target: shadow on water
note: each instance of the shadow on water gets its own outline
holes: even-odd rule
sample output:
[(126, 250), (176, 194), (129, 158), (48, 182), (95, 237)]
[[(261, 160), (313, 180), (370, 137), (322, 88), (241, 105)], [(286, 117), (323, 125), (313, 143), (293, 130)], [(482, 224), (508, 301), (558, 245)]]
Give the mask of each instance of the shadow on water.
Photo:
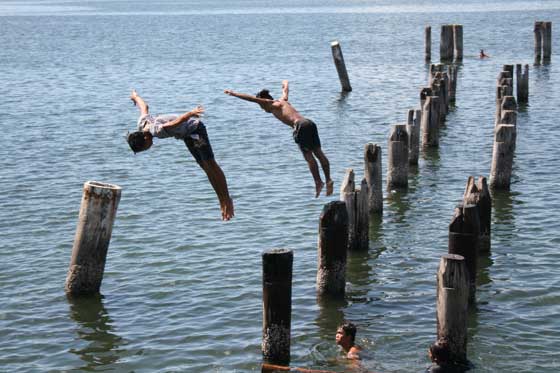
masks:
[(548, 82), (550, 79), (550, 61), (547, 62), (549, 63), (537, 64), (539, 65), (534, 65), (532, 70), (533, 70), (534, 81), (537, 85), (545, 81)]
[(490, 268), (493, 264), (493, 260), (492, 260), (490, 252), (485, 253), (480, 253), (477, 260), (477, 279), (476, 283), (477, 287), (480, 287), (491, 283), (492, 281), (490, 277)]
[(514, 193), (507, 191), (492, 191), (492, 203), (493, 221), (500, 224), (510, 225), (514, 223), (513, 204), (513, 199)]
[(405, 221), (405, 216), (406, 212), (410, 209), (410, 205), (407, 197), (408, 191), (407, 189), (400, 189), (388, 191), (387, 196), (387, 204), (391, 211), (395, 213), (396, 217), (396, 222), (401, 222)]
[(429, 167), (434, 168), (439, 168), (440, 164), (440, 160), (439, 147), (422, 147), (421, 152), (423, 158), (426, 162)]
[(370, 249), (372, 248), (374, 249), (383, 246), (383, 231), (382, 229), (383, 215), (378, 213), (374, 213), (369, 215), (369, 233)]
[(124, 340), (120, 337), (112, 332), (111, 324), (113, 323), (104, 306), (101, 294), (88, 297), (68, 297), (68, 302), (70, 306), (70, 316), (77, 324), (77, 334), (79, 339), (86, 343), (85, 347), (76, 349), (73, 348), (68, 351), (77, 355), (86, 365), (78, 369), (85, 371), (97, 371), (99, 367), (108, 366), (117, 362), (121, 356), (121, 351), (119, 347), (124, 344)]

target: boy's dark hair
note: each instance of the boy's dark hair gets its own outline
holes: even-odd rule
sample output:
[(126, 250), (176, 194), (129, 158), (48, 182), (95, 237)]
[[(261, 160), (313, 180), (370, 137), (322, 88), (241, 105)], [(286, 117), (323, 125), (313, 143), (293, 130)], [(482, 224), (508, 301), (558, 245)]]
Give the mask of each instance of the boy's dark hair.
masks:
[(140, 152), (144, 150), (146, 150), (145, 147), (146, 141), (145, 137), (145, 133), (142, 131), (136, 131), (131, 133), (127, 134), (127, 141), (130, 147), (134, 153)]
[(272, 97), (267, 89), (262, 89), (261, 91), (256, 94), (257, 99), (258, 98), (262, 98), (266, 99), (273, 100), (273, 97)]
[(352, 342), (354, 342), (356, 333), (357, 330), (355, 325), (353, 323), (349, 322), (345, 322), (345, 323), (339, 326), (343, 331), (345, 335), (349, 335), (351, 338)]
[(445, 363), (449, 362), (450, 358), (450, 353), (448, 341), (444, 339), (439, 339), (430, 346), (430, 350), (431, 356), (433, 362), (441, 363)]

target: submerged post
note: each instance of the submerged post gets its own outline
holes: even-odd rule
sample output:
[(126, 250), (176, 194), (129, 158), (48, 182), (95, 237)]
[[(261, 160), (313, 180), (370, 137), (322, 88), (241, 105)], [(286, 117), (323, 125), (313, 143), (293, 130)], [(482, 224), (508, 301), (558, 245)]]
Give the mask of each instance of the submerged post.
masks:
[(288, 365), (290, 360), (290, 342), (292, 275), (293, 259), (293, 251), (284, 249), (273, 249), (262, 253), (263, 277), (263, 329), (262, 348), (263, 360), (268, 363)]
[(437, 308), (436, 312), (437, 324), (437, 339), (446, 339), (449, 345), (451, 361), (462, 363), (466, 362), (467, 350), (467, 329), (468, 291), (468, 273), (462, 255), (446, 254), (441, 257), (437, 277)]
[(424, 37), (425, 51), (425, 62), (428, 63), (431, 61), (431, 26), (426, 26), (425, 29)]
[(456, 101), (456, 95), (457, 81), (458, 71), (456, 66), (452, 66), (450, 65), (448, 66), (449, 86), (448, 92), (449, 98), (449, 103), (455, 103)]
[(340, 45), (338, 41), (332, 41), (331, 44), (332, 53), (334, 61), (340, 81), (344, 92), (348, 92), (352, 91), (352, 87), (351, 87), (343, 56), (342, 51)]
[(454, 52), (455, 61), (459, 62), (463, 60), (463, 25), (456, 24), (453, 25), (453, 29)]
[(497, 126), (495, 133), (495, 138), (493, 148), (493, 153), (490, 177), (490, 188), (496, 190), (509, 190), (510, 186), (514, 152), (516, 137), (516, 125), (501, 124)]
[(103, 277), (107, 253), (111, 237), (113, 225), (121, 195), (121, 186), (93, 181), (87, 181), (83, 187), (83, 194), (80, 208), (78, 224), (76, 231), (69, 268), (66, 279), (65, 290), (69, 295), (93, 294), (99, 292)]
[(319, 228), (318, 255), (318, 266), (316, 282), (317, 291), (319, 295), (343, 296), (345, 294), (347, 249), (348, 243), (348, 216), (345, 203), (341, 201), (334, 201), (325, 205), (320, 217)]
[(368, 210), (370, 215), (374, 213), (382, 213), (383, 209), (382, 175), (382, 155), (380, 145), (369, 143), (365, 145), (364, 157), (365, 171), (365, 176), (368, 188)]
[(387, 181), (387, 189), (389, 190), (408, 187), (408, 167), (409, 163), (408, 158), (408, 137), (406, 129), (406, 124), (397, 124), (392, 126), (391, 132), (389, 138), (388, 144)]

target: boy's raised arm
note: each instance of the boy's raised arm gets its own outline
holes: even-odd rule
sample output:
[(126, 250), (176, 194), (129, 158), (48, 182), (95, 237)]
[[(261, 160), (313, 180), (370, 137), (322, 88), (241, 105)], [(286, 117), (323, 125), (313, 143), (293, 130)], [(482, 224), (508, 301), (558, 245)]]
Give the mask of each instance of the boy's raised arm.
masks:
[(283, 100), (288, 101), (289, 89), (289, 85), (288, 80), (283, 80), (282, 83), (282, 96), (281, 100)]
[(250, 95), (242, 93), (238, 93), (231, 90), (224, 90), (224, 93), (229, 95), (235, 97), (248, 101), (257, 103), (262, 104), (267, 104), (272, 102), (274, 100), (265, 99)]

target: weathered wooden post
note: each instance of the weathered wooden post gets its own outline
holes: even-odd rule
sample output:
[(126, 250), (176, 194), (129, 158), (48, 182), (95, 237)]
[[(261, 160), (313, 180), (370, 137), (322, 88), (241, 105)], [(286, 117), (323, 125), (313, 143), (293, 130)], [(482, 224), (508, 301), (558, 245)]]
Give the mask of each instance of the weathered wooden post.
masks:
[(453, 44), (453, 25), (441, 25), (440, 46), (440, 60), (444, 63), (453, 61), (453, 55), (454, 51)]
[(505, 71), (509, 72), (508, 77), (509, 78), (513, 78), (514, 76), (514, 65), (510, 64), (504, 64), (502, 70), (503, 71)]
[(102, 283), (107, 253), (111, 237), (113, 225), (121, 195), (121, 186), (93, 181), (88, 181), (84, 183), (78, 223), (73, 246), (71, 259), (65, 285), (65, 291), (70, 295), (94, 294), (99, 292)]
[(431, 88), (429, 87), (424, 87), (420, 92), (420, 106), (421, 110), (423, 110), (427, 97), (432, 96), (433, 94), (433, 92)]
[(438, 147), (439, 145), (439, 99), (441, 99), (437, 96), (427, 96), (423, 109), (421, 120), (422, 144), (423, 147)]
[(353, 169), (349, 168), (346, 172), (344, 180), (341, 186), (340, 200), (344, 202), (346, 206), (348, 215), (348, 250), (367, 250), (369, 245), (369, 220), (368, 197), (368, 188), (366, 178), (362, 180), (360, 188), (355, 188), (354, 175)]
[(351, 87), (343, 56), (342, 51), (340, 45), (338, 41), (332, 41), (331, 44), (332, 53), (334, 61), (340, 81), (344, 92), (348, 92), (352, 91), (352, 87)]
[(459, 62), (463, 60), (463, 26), (461, 25), (456, 24), (454, 25), (453, 26), (453, 33), (454, 51), (455, 61)]
[(550, 62), (551, 58), (552, 40), (551, 41), (552, 35), (552, 23), (550, 22), (544, 22), (542, 23), (543, 27), (542, 30), (543, 38), (542, 36), (543, 58), (543, 62)]
[(437, 277), (437, 308), (436, 312), (437, 324), (437, 339), (446, 339), (449, 345), (451, 361), (462, 363), (466, 362), (467, 350), (467, 318), (469, 286), (469, 281), (468, 272), (462, 256), (451, 254), (446, 254), (441, 257)]
[(407, 122), (407, 131), (409, 142), (409, 165), (417, 165), (419, 157), (419, 149), (420, 133), (422, 110), (409, 109), (408, 113)]
[(389, 190), (408, 187), (408, 167), (409, 163), (408, 158), (408, 137), (406, 129), (406, 124), (397, 124), (392, 126), (391, 132), (388, 140), (387, 189)]
[(511, 110), (504, 110), (502, 109), (499, 123), (502, 124), (509, 124), (516, 125), (517, 121), (517, 111)]
[(543, 23), (544, 22), (536, 21), (534, 25), (534, 29), (535, 51), (535, 59), (534, 63), (537, 65), (541, 63), (542, 54), (543, 34)]
[(320, 217), (319, 228), (318, 253), (318, 266), (316, 282), (317, 291), (319, 295), (343, 296), (345, 294), (346, 272), (347, 249), (348, 245), (348, 216), (345, 203), (341, 201), (334, 201), (325, 205)]
[(486, 178), (480, 175), (476, 184), (473, 176), (469, 176), (464, 194), (463, 201), (463, 205), (471, 204), (475, 204), (478, 208), (480, 227), (478, 241), (479, 253), (486, 253), (490, 251), (491, 241), (490, 242), (491, 232), (491, 218), (492, 202), (486, 179)]
[(516, 88), (517, 102), (520, 104), (524, 103), (528, 103), (528, 90), (529, 68), (528, 64), (525, 65), (523, 70), (522, 68), (522, 64), (516, 64), (516, 79), (517, 83)]
[(424, 37), (425, 51), (425, 62), (428, 63), (431, 61), (431, 26), (426, 26), (425, 29)]
[(365, 145), (364, 157), (365, 173), (368, 189), (368, 206), (369, 214), (382, 213), (383, 209), (382, 175), (382, 155), (380, 145), (369, 143)]
[(292, 283), (293, 251), (285, 249), (273, 249), (262, 253), (263, 277), (263, 329), (262, 348), (263, 360), (268, 363), (288, 365), (290, 360), (291, 299)]
[(449, 227), (448, 250), (449, 254), (456, 254), (464, 257), (466, 266), (469, 274), (469, 302), (474, 304), (476, 297), (476, 280), (478, 252), (478, 241), (480, 229), (479, 215), (476, 204), (460, 204), (455, 208), (455, 212)]
[(490, 188), (496, 190), (509, 190), (513, 163), (513, 159), (516, 137), (516, 126), (507, 124), (499, 124), (495, 131), (495, 138), (493, 148), (493, 153), (490, 177)]

